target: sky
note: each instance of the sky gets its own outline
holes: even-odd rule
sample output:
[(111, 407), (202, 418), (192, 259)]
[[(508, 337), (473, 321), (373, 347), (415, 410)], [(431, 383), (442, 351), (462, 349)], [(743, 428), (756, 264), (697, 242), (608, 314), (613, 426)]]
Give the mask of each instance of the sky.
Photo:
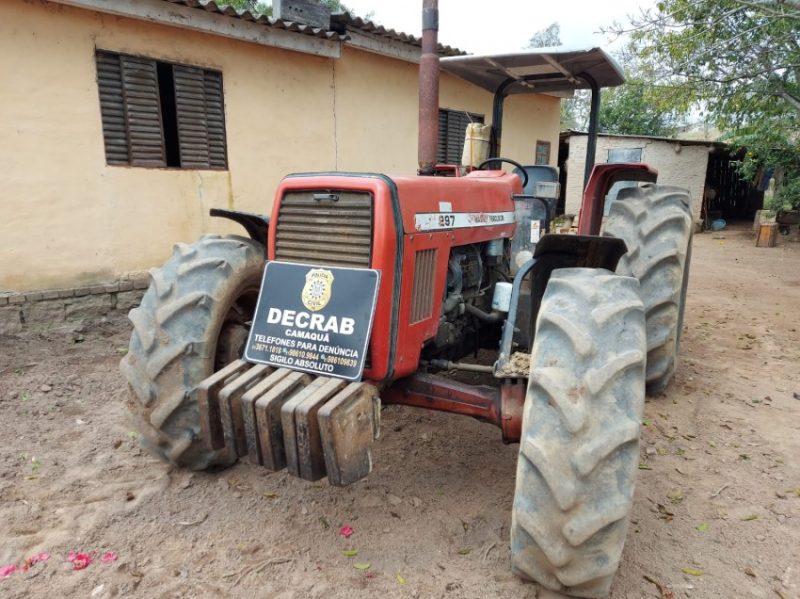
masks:
[[(556, 21), (561, 25), (561, 43), (574, 47), (600, 47), (613, 50), (620, 44), (611, 44), (608, 37), (599, 33), (600, 26), (609, 26), (615, 21), (626, 23), (628, 14), (637, 14), (642, 6), (652, 6), (656, 0), (615, 0), (611, 2), (596, 0), (562, 0), (558, 1), (516, 0), (439, 0), (439, 15), (440, 19), (439, 42), (459, 48), (473, 54), (491, 54), (519, 51), (525, 47), (531, 35)], [(422, 0), (344, 0), (344, 4), (360, 16), (365, 16), (372, 11), (372, 19), (385, 27), (419, 36), (421, 32), (421, 14)]]

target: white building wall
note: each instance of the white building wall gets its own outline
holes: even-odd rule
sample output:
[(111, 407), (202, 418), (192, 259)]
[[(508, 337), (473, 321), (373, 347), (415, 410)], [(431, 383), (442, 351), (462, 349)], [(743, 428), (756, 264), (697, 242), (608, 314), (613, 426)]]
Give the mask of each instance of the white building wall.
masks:
[[(666, 141), (647, 138), (600, 136), (597, 144), (596, 163), (608, 162), (608, 153), (610, 149), (625, 148), (642, 148), (642, 161), (658, 171), (658, 183), (664, 185), (673, 185), (689, 189), (692, 202), (692, 209), (695, 220), (699, 220), (709, 154), (712, 145), (683, 145), (678, 141)], [(565, 213), (577, 214), (581, 205), (587, 139), (587, 135), (571, 135), (569, 139), (569, 155), (566, 166), (567, 176)]]

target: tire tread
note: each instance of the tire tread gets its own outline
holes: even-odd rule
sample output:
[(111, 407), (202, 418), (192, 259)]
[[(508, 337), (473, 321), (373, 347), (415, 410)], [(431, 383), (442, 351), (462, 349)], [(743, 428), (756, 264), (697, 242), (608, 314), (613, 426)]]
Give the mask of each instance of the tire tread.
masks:
[(691, 241), (692, 217), (690, 196), (687, 190), (679, 187), (645, 184), (640, 187), (622, 190), (615, 201), (611, 203), (602, 234), (623, 239), (628, 247), (628, 253), (620, 259), (616, 272), (622, 275), (635, 277), (640, 281), (642, 298), (645, 308), (648, 340), (647, 381), (648, 393), (655, 394), (661, 392), (668, 384), (676, 367), (678, 342), (682, 323), (684, 288), (689, 265), (687, 258)]
[[(511, 530), (512, 564), (514, 571), (551, 589), (581, 597), (601, 597), (607, 594), (621, 554), (639, 461), (638, 443), (644, 399), (645, 343), (644, 311), (636, 280), (599, 269), (572, 269), (554, 270), (542, 301), (531, 359), (531, 373), (524, 410)], [(576, 353), (572, 340), (577, 329), (581, 336), (593, 339), (591, 352)], [(565, 322), (570, 323), (566, 330), (558, 327)]]
[(236, 236), (204, 236), (192, 245), (176, 243), (170, 258), (163, 267), (150, 270), (150, 286), (144, 295), (140, 306), (128, 313), (133, 326), (129, 350), (119, 366), (129, 385), (128, 405), (145, 447), (171, 463), (196, 470), (229, 465), (236, 458), (224, 450), (211, 450), (199, 439), (199, 414), (194, 397), (194, 387), (212, 372), (214, 360), (213, 349), (233, 287), (258, 283), (263, 266), (263, 247), (250, 239)]

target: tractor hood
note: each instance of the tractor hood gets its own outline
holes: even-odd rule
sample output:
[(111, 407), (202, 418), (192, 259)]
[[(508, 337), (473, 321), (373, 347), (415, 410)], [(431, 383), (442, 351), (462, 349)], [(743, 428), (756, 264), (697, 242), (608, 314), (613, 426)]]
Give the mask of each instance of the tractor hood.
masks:
[(551, 48), (542, 48), (518, 53), (481, 56), (453, 56), (439, 59), (441, 69), (493, 93), (505, 85), (504, 94), (572, 92), (576, 89), (590, 88), (590, 84), (584, 77), (588, 75), (601, 88), (621, 85), (625, 81), (620, 66), (601, 48), (575, 49), (560, 46)]

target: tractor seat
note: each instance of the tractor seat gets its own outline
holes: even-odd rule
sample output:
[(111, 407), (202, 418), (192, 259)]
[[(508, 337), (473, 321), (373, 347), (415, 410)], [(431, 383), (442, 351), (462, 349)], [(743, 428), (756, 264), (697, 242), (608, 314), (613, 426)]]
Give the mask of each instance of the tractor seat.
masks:
[[(528, 176), (528, 181), (523, 190), (523, 195), (535, 195), (536, 182), (559, 182), (559, 171), (554, 167), (543, 165), (529, 165), (523, 167)], [(514, 174), (518, 173), (519, 169), (515, 167)]]

